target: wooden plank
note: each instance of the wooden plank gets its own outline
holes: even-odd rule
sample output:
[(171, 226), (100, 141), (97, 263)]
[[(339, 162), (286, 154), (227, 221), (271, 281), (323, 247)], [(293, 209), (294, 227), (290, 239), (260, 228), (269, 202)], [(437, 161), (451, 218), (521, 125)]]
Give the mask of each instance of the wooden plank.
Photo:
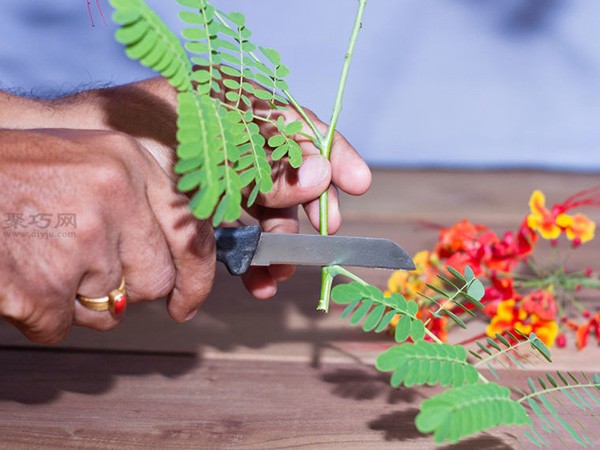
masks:
[[(418, 389), (391, 390), (386, 376), (369, 367), (353, 364), (326, 364), (316, 367), (303, 363), (201, 359), (192, 354), (13, 350), (0, 350), (0, 446), (4, 448), (234, 448), (257, 449), (297, 447), (316, 448), (432, 448), (431, 439), (420, 435), (413, 424), (417, 406), (432, 390)], [(517, 429), (504, 428), (468, 440), (455, 448), (513, 448), (519, 439), (526, 444)]]
[[(252, 299), (237, 281), (220, 269), (214, 291), (196, 319), (181, 325), (170, 320), (162, 302), (131, 305), (124, 324), (108, 334), (77, 328), (63, 344), (54, 349), (33, 347), (11, 326), (0, 322), (0, 437), (1, 448), (55, 448), (59, 447), (128, 448), (277, 448), (297, 446), (312, 448), (432, 448), (431, 439), (420, 437), (411, 424), (426, 390), (390, 390), (386, 377), (372, 369), (374, 356), (393, 343), (387, 336), (366, 334), (339, 318), (339, 308), (333, 307), (329, 316), (315, 311), (320, 279), (318, 268), (300, 268), (294, 278), (281, 286), (277, 298), (263, 302)], [(527, 200), (532, 190), (540, 187), (554, 202), (597, 182), (595, 175), (526, 172), (376, 171), (372, 192), (361, 198), (341, 197), (346, 220), (341, 233), (392, 238), (412, 252), (434, 246), (438, 232), (431, 224), (448, 225), (464, 217), (490, 225), (498, 232), (517, 227), (527, 211)], [(600, 371), (597, 346), (589, 345), (584, 352), (556, 351), (557, 367), (591, 371)], [(470, 439), (454, 448), (510, 448), (525, 443), (511, 428)], [(577, 251), (580, 264), (597, 267), (598, 242), (593, 242)], [(357, 270), (358, 275), (384, 288), (388, 272)], [(595, 427), (594, 416), (572, 412), (584, 425)], [(530, 371), (515, 375), (516, 382), (523, 387)], [(598, 220), (600, 210), (589, 214)], [(465, 336), (452, 333), (452, 340)]]

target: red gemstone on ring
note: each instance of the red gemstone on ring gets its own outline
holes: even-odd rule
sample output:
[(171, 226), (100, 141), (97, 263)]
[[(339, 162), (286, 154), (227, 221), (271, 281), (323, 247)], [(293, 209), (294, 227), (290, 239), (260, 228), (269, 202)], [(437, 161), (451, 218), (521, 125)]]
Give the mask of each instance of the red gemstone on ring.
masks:
[(120, 293), (116, 295), (115, 295), (112, 300), (112, 310), (114, 314), (119, 315), (125, 311), (127, 303), (126, 295), (124, 293)]

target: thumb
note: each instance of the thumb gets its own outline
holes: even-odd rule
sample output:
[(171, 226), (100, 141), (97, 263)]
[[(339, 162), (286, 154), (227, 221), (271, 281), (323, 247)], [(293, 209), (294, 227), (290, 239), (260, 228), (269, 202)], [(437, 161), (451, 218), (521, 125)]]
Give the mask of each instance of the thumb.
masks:
[(285, 162), (280, 166), (275, 166), (274, 171), (276, 174), (274, 181), (274, 187), (269, 193), (260, 195), (256, 202), (263, 206), (271, 208), (285, 208), (304, 204), (315, 199), (327, 189), (331, 183), (332, 171), (329, 161), (324, 157), (320, 155), (313, 155), (306, 158), (299, 169), (294, 169)]

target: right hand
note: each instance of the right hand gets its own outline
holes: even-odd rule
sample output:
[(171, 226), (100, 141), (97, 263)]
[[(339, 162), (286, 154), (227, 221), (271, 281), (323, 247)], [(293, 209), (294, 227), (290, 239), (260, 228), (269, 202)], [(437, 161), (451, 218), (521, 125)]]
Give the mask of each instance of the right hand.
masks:
[[(21, 131), (0, 130), (0, 188), (3, 197), (0, 209), (2, 224), (0, 239), (0, 314), (16, 326), (33, 342), (54, 343), (65, 337), (73, 324), (100, 330), (110, 330), (123, 319), (108, 312), (91, 311), (75, 301), (76, 293), (90, 297), (105, 296), (119, 285), (122, 275), (126, 281), (127, 298), (130, 303), (168, 296), (168, 309), (174, 320), (183, 321), (192, 316), (211, 290), (214, 276), (215, 248), (213, 232), (209, 222), (195, 220), (187, 208), (187, 198), (176, 191), (175, 182), (135, 139), (117, 132), (55, 129)], [(58, 214), (76, 214), (76, 228), (54, 228)], [(66, 232), (74, 232), (69, 236), (40, 238), (41, 232)], [(9, 215), (22, 214), (23, 222), (9, 227)], [(46, 229), (47, 220), (34, 223), (30, 217), (44, 214), (53, 221)]]

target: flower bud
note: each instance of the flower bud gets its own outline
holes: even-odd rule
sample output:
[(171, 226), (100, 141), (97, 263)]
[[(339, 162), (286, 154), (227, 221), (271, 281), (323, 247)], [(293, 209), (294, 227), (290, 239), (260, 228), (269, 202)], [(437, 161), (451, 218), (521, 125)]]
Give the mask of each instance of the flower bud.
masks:
[(566, 335), (563, 333), (559, 333), (556, 338), (556, 344), (558, 348), (563, 348), (566, 346), (567, 340)]

